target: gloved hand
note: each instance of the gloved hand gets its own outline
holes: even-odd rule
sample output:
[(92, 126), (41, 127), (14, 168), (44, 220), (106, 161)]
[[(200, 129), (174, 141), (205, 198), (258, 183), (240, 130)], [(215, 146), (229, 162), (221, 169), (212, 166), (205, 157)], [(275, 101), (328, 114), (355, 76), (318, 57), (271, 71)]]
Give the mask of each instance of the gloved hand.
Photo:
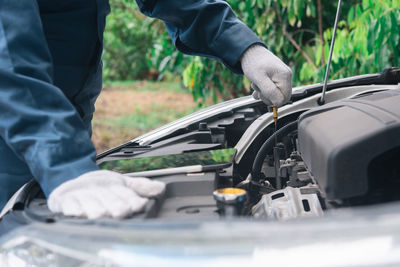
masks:
[(48, 206), (51, 211), (57, 213), (62, 213), (67, 216), (75, 216), (92, 219), (103, 217), (123, 218), (133, 213), (143, 210), (149, 198), (161, 194), (165, 189), (165, 184), (161, 182), (152, 180), (145, 178), (137, 178), (127, 177), (116, 172), (103, 170), (99, 170), (86, 173), (76, 178), (63, 183), (56, 188), (50, 195), (48, 199)]
[(253, 97), (256, 99), (260, 99), (268, 105), (274, 105), (277, 107), (281, 106), (290, 100), (292, 89), (292, 70), (271, 52), (261, 45), (253, 45), (245, 51), (241, 59), (241, 64), (244, 74), (252, 83), (252, 87), (254, 90)]

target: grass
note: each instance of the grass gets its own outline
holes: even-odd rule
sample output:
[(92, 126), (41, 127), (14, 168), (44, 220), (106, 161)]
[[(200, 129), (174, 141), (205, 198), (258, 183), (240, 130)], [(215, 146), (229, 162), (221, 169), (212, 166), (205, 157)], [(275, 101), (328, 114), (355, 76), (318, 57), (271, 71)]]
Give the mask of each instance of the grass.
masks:
[(111, 89), (122, 88), (134, 90), (142, 92), (148, 91), (153, 92), (161, 92), (159, 91), (166, 92), (187, 93), (188, 91), (182, 87), (179, 80), (173, 81), (164, 81), (160, 82), (152, 81), (134, 81), (128, 80), (126, 81), (108, 81), (104, 82), (104, 89), (107, 90)]
[(134, 113), (132, 113), (117, 117), (113, 119), (105, 119), (101, 122), (105, 125), (115, 130), (123, 128), (134, 130), (143, 131), (148, 131), (178, 118), (182, 117), (196, 109), (187, 109), (188, 112), (184, 112), (172, 109), (167, 106), (162, 106), (157, 103), (153, 103), (151, 109), (146, 111), (141, 109), (142, 108), (137, 107)]
[(193, 100), (191, 94), (181, 87), (179, 82), (124, 81), (120, 82), (105, 83), (103, 91), (100, 95), (96, 104), (96, 110), (93, 121), (93, 135), (92, 139), (98, 153), (123, 143), (158, 127), (182, 117), (195, 111), (198, 109), (197, 105)]

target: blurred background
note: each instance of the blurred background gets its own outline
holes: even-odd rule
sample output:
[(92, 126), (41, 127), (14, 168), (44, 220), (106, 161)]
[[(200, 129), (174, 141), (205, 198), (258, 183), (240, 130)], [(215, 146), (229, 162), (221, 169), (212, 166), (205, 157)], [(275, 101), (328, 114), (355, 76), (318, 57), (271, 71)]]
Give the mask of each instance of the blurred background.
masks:
[[(96, 110), (93, 122), (93, 141), (99, 153), (208, 105), (233, 98), (250, 94), (250, 83), (243, 76), (233, 74), (220, 63), (209, 59), (182, 55), (175, 49), (165, 29), (163, 22), (146, 17), (140, 13), (134, 0), (110, 0), (112, 10), (107, 20), (103, 58), (104, 64), (104, 88), (96, 104)], [(294, 86), (321, 82), (324, 75), (337, 5), (336, 1), (327, 0), (227, 0), (238, 17), (254, 30), (268, 48), (292, 68)], [(331, 80), (355, 75), (380, 72), (385, 68), (400, 65), (400, 0), (348, 0), (342, 2), (341, 17), (337, 34), (330, 76)]]

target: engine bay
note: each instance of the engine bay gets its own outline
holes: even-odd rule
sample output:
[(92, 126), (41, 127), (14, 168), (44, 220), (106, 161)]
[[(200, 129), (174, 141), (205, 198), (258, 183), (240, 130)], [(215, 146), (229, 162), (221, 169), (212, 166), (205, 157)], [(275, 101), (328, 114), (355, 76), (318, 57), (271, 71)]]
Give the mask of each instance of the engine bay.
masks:
[[(130, 143), (116, 149), (98, 159), (100, 168), (116, 170), (130, 177), (146, 176), (166, 183), (166, 192), (157, 199), (151, 199), (143, 212), (131, 216), (124, 221), (149, 219), (166, 220), (201, 220), (239, 218), (251, 218), (259, 220), (287, 220), (296, 218), (321, 216), (328, 210), (341, 208), (376, 204), (400, 200), (397, 190), (400, 180), (400, 91), (396, 85), (389, 90), (365, 90), (348, 98), (338, 97), (326, 105), (304, 108), (304, 103), (294, 108), (295, 112), (287, 112), (283, 109), (275, 130), (271, 112), (263, 103), (254, 102), (210, 119), (198, 122), (174, 134), (146, 144)], [(45, 221), (70, 220), (78, 219), (51, 213), (47, 208), (45, 199), (38, 185), (33, 183), (26, 191), (23, 209), (30, 219)], [(244, 153), (240, 145), (243, 139), (250, 140)], [(158, 167), (148, 168), (157, 162), (163, 163)], [(146, 168), (137, 169), (137, 162)], [(135, 164), (131, 166), (126, 163), (134, 160)], [(257, 127), (257, 134), (252, 134)]]

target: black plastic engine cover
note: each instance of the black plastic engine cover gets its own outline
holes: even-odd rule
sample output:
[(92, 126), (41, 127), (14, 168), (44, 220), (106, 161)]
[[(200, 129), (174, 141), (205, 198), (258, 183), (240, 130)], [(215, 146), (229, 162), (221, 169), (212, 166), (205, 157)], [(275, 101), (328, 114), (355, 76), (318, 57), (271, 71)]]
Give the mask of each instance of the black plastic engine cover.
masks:
[[(325, 194), (328, 199), (343, 199), (363, 195), (368, 192), (368, 166), (373, 159), (387, 151), (400, 146), (400, 90), (385, 91), (362, 96), (356, 98), (337, 101), (309, 111), (301, 115), (298, 126), (299, 144), (299, 150), (306, 165)], [(400, 154), (398, 163), (400, 165)]]

